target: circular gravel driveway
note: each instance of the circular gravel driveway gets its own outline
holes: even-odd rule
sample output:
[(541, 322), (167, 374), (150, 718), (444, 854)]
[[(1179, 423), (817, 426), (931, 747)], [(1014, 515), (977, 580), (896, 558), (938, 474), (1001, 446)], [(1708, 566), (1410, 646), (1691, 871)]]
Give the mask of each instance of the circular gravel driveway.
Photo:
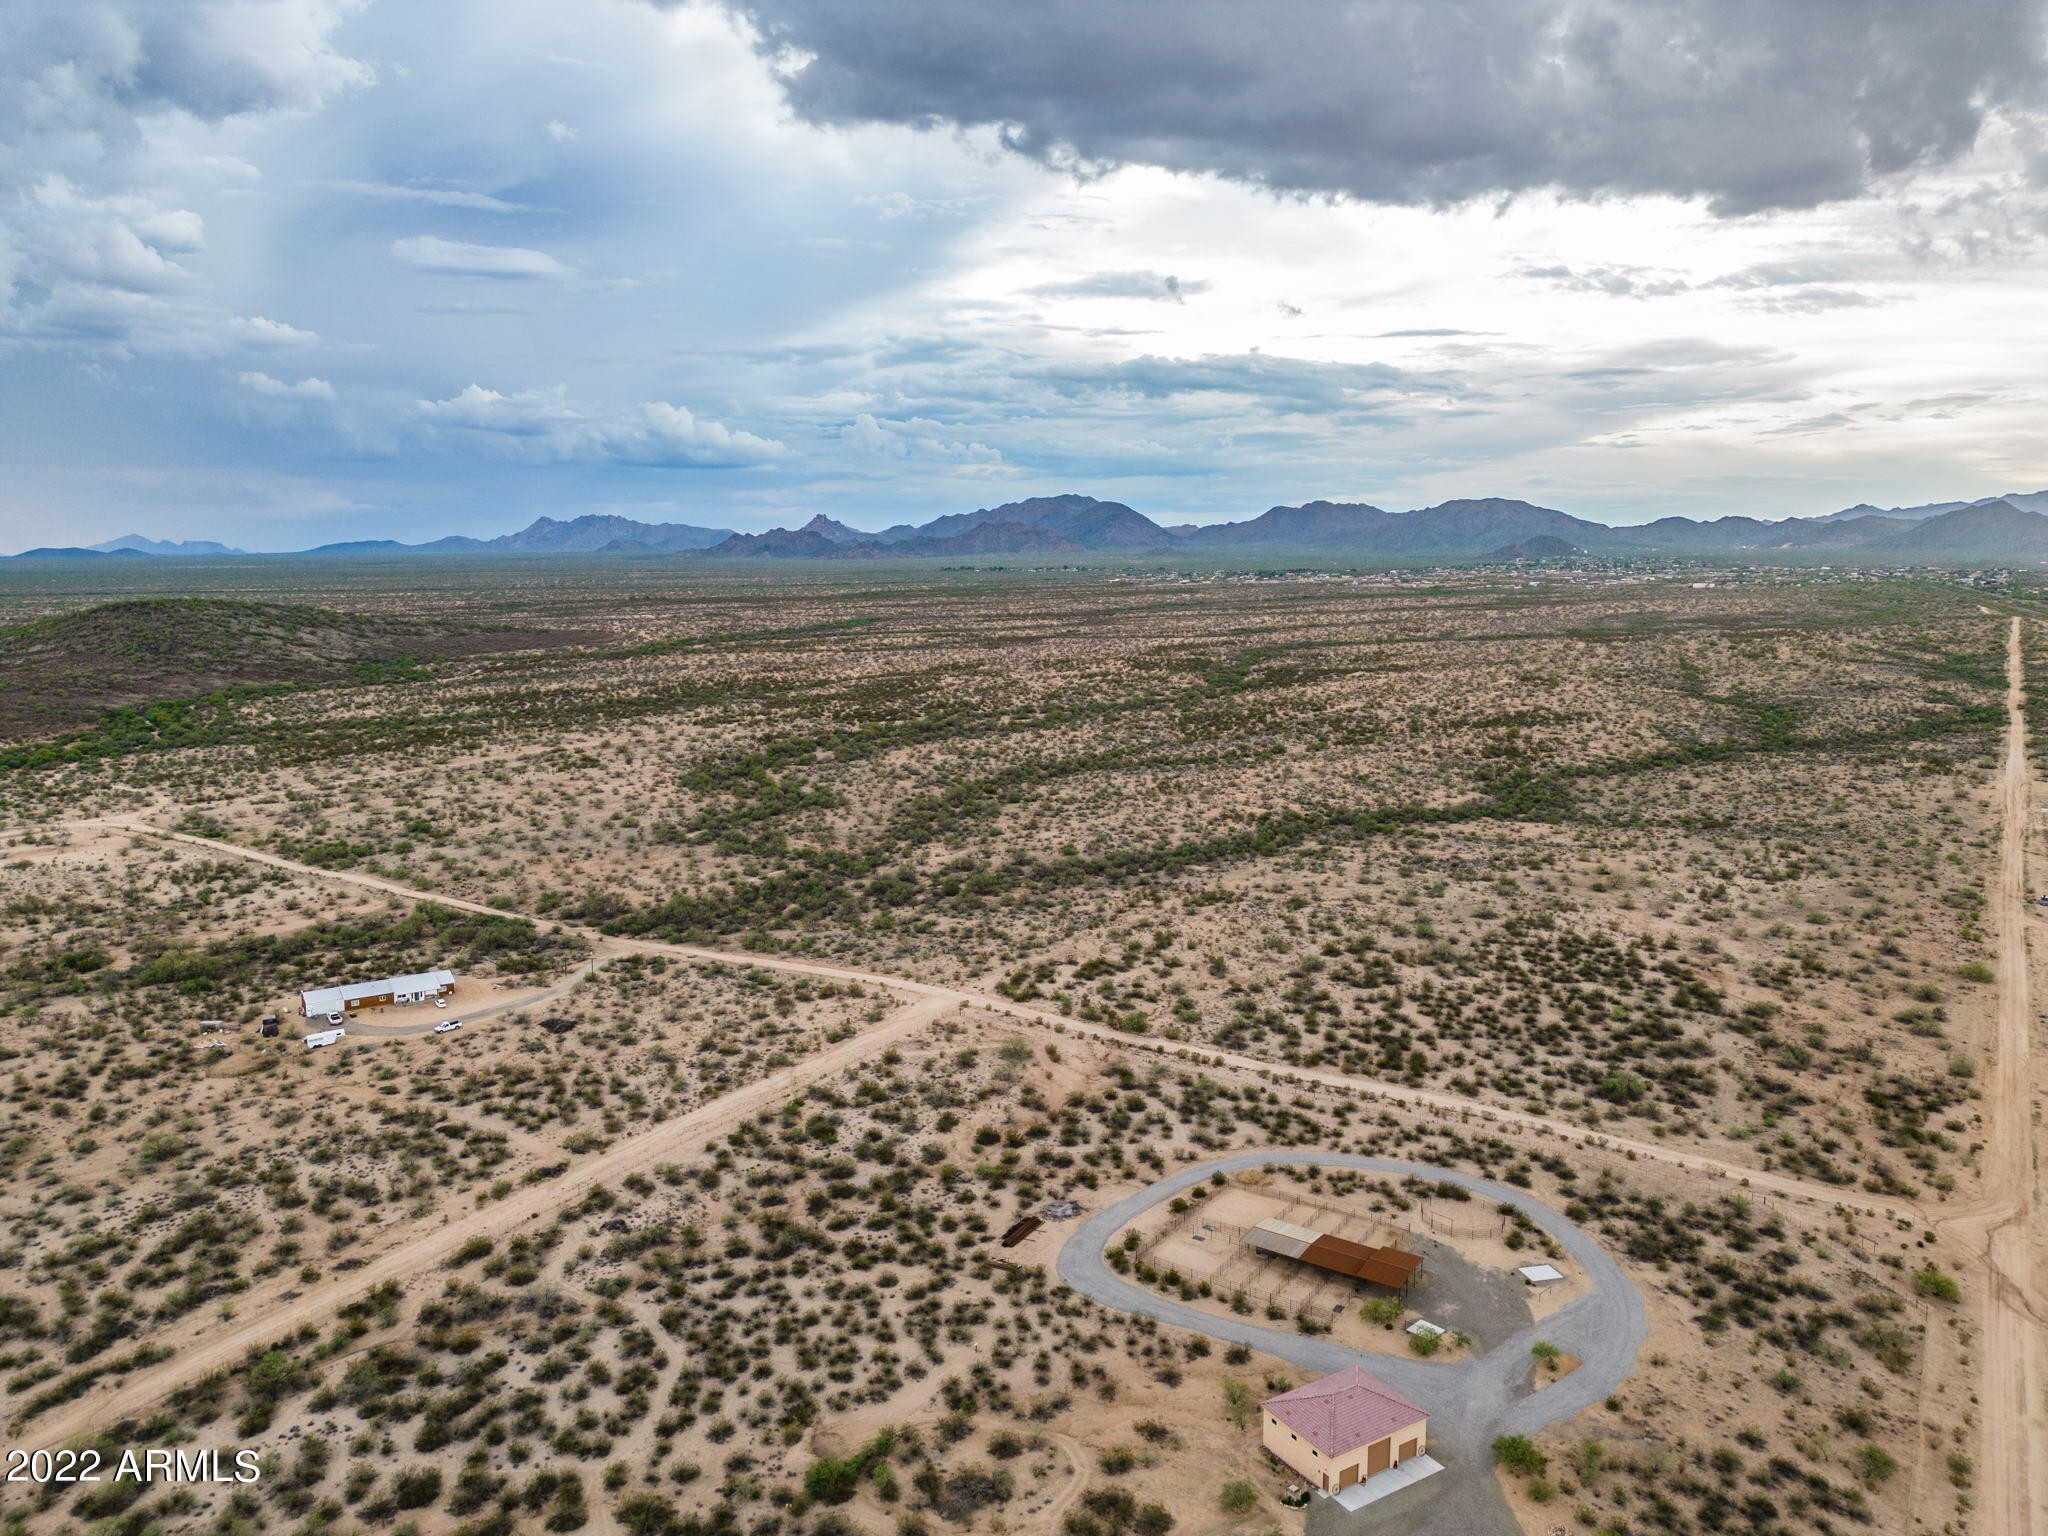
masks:
[[(1378, 1532), (1383, 1529), (1465, 1536), (1494, 1531), (1510, 1536), (1518, 1530), (1492, 1475), (1489, 1446), (1496, 1435), (1534, 1432), (1608, 1397), (1626, 1380), (1649, 1330), (1643, 1298), (1612, 1257), (1592, 1236), (1525, 1191), (1452, 1170), (1355, 1154), (1291, 1149), (1235, 1154), (1184, 1168), (1092, 1215), (1065, 1240), (1056, 1257), (1056, 1273), (1070, 1288), (1102, 1304), (1231, 1343), (1244, 1344), (1321, 1376), (1357, 1364), (1430, 1413), (1430, 1451), (1447, 1470), (1349, 1516), (1328, 1500), (1311, 1502), (1310, 1531)], [(1364, 1353), (1324, 1339), (1205, 1312), (1117, 1276), (1104, 1260), (1105, 1248), (1132, 1220), (1151, 1207), (1208, 1180), (1214, 1174), (1275, 1165), (1318, 1166), (1453, 1183), (1488, 1201), (1511, 1205), (1528, 1216), (1582, 1267), (1592, 1286), (1587, 1293), (1474, 1358), (1451, 1362)], [(1531, 1346), (1541, 1339), (1581, 1358), (1578, 1370), (1539, 1391), (1530, 1390)]]

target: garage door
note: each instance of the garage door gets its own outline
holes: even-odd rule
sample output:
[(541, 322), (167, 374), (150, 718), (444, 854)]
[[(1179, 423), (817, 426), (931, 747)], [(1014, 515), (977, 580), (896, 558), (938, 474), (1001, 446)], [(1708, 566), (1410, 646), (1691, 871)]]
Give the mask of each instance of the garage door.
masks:
[(1385, 1439), (1371, 1445), (1367, 1453), (1366, 1472), (1368, 1476), (1387, 1469), (1391, 1460), (1391, 1439)]

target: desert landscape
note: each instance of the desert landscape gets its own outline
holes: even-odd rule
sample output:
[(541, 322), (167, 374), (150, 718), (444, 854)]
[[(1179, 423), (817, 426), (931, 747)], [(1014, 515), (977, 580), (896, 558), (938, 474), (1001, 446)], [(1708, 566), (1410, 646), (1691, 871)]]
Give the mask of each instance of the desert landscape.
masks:
[[(1427, 1408), (1440, 1473), (1356, 1512), (1347, 1531), (1953, 1532), (2026, 1530), (2044, 1444), (2028, 929), (2044, 921), (2031, 789), (2047, 657), (2032, 589), (1942, 576), (1580, 563), (1418, 571), (1109, 565), (1073, 570), (462, 562), (394, 564), (215, 566), (190, 596), (49, 574), (1, 593), (10, 699), (0, 796), (4, 1389), (11, 1444), (39, 1450), (246, 1447), (261, 1469), (249, 1482), (8, 1485), (0, 1515), (16, 1530), (98, 1532), (1061, 1533), (1299, 1531), (1299, 1476), (1261, 1451), (1258, 1403), (1355, 1359)], [(1397, 1291), (1251, 1250), (1245, 1233), (1272, 1219), (1420, 1255), (1417, 1280)], [(312, 1051), (304, 990), (438, 968), (456, 976), (445, 1005), (367, 1007)]]

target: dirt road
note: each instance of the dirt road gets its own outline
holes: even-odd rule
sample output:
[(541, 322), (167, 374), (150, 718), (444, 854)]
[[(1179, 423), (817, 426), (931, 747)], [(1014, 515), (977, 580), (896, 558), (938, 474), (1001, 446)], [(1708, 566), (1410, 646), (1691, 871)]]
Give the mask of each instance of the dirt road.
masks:
[(926, 987), (916, 1001), (888, 1015), (874, 1027), (627, 1140), (578, 1165), (563, 1177), (524, 1187), (502, 1201), (432, 1225), (394, 1228), (386, 1247), (362, 1267), (317, 1293), (257, 1310), (261, 1298), (244, 1296), (251, 1314), (225, 1323), (195, 1326), (174, 1358), (72, 1401), (27, 1427), (21, 1445), (52, 1448), (72, 1437), (134, 1415), (161, 1401), (179, 1385), (210, 1372), (234, 1369), (248, 1352), (287, 1338), (303, 1324), (324, 1324), (343, 1306), (389, 1280), (403, 1284), (433, 1273), (472, 1236), (496, 1238), (573, 1203), (597, 1183), (611, 1183), (677, 1160), (816, 1081), (841, 1073), (939, 1017), (962, 1001), (957, 995)]
[[(465, 1026), (510, 1013), (544, 1007), (563, 998), (604, 966), (626, 952), (619, 949), (601, 950), (589, 960), (576, 967), (567, 979), (542, 991), (474, 1007), (456, 1006), (428, 1012), (411, 1022), (399, 1024), (380, 1023), (361, 1013), (345, 1021), (351, 1038), (386, 1039), (411, 1038), (434, 1034), (440, 1024), (459, 1021)], [(311, 1032), (318, 1021), (308, 1021), (304, 1027)]]
[(2039, 1204), (2029, 940), (2030, 917), (2027, 842), (2032, 810), (2030, 764), (2026, 737), (2022, 621), (2014, 618), (2008, 635), (2007, 725), (2001, 783), (2003, 837), (1994, 901), (1998, 944), (1998, 1009), (1994, 1059), (1983, 1101), (1986, 1146), (1981, 1202), (1939, 1224), (1940, 1230), (1981, 1257), (1988, 1283), (1982, 1303), (1984, 1382), (1981, 1416), (1980, 1529), (1988, 1536), (2030, 1536), (2048, 1519), (2048, 1339), (2040, 1281)]
[[(1496, 1126), (1521, 1130), (1717, 1178), (1736, 1180), (1753, 1189), (1887, 1219), (1929, 1220), (1917, 1204), (1725, 1162), (1652, 1142), (1637, 1141), (1505, 1106), (1485, 1105), (1457, 1095), (1138, 1036), (965, 989), (944, 988), (883, 973), (827, 963), (704, 948), (655, 940), (625, 939), (584, 928), (593, 945), (854, 981), (918, 995), (942, 996), (1018, 1020), (1109, 1043), (1126, 1050), (1148, 1050), (1179, 1059), (1325, 1087)], [(319, 868), (230, 842), (156, 829), (134, 818), (111, 817), (73, 823), (73, 827), (119, 830), (159, 840), (181, 842), (314, 877), (459, 909), (544, 923), (550, 920), (423, 891), (375, 876)]]
[[(1676, 1168), (1804, 1202), (1892, 1219), (1930, 1220), (1919, 1207), (1599, 1132), (1508, 1107), (1485, 1106), (1448, 1094), (1140, 1037), (978, 993), (927, 984), (854, 967), (585, 932), (609, 950), (643, 952), (851, 981), (908, 995), (918, 1000), (835, 1046), (597, 1155), (565, 1177), (523, 1190), (507, 1200), (427, 1228), (393, 1228), (385, 1249), (340, 1286), (197, 1331), (175, 1358), (92, 1393), (25, 1428), (45, 1448), (97, 1425), (142, 1413), (186, 1380), (236, 1364), (249, 1349), (285, 1337), (306, 1322), (318, 1323), (383, 1281), (429, 1274), (470, 1236), (497, 1236), (574, 1200), (588, 1187), (672, 1160), (807, 1085), (846, 1068), (949, 1010), (962, 1005), (1008, 1017), (1017, 1023), (1185, 1061), (1318, 1086), (1470, 1120), (1482, 1128), (1517, 1130)], [(523, 916), (463, 899), (444, 897), (360, 872), (327, 870), (224, 841), (162, 830), (133, 818), (111, 817), (73, 823), (82, 829), (109, 830), (195, 846), (321, 879), (490, 915)]]

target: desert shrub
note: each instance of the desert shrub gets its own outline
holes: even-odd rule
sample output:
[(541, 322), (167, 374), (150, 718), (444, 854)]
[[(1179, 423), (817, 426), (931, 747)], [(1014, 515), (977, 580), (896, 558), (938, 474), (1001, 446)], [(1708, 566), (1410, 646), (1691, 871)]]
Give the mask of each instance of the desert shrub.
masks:
[(1235, 1479), (1224, 1483), (1219, 1496), (1219, 1507), (1225, 1514), (1240, 1515), (1252, 1509), (1257, 1501), (1257, 1488), (1249, 1479)]
[(1526, 1476), (1542, 1474), (1547, 1468), (1547, 1457), (1537, 1449), (1528, 1437), (1520, 1435), (1502, 1435), (1493, 1440), (1491, 1448), (1496, 1461), (1516, 1473)]
[(1362, 1307), (1363, 1314), (1368, 1321), (1386, 1327), (1392, 1327), (1405, 1313), (1407, 1305), (1397, 1296), (1376, 1296), (1367, 1300)]
[(391, 1492), (393, 1500), (399, 1510), (421, 1509), (430, 1506), (438, 1500), (442, 1491), (443, 1477), (439, 1468), (427, 1466), (405, 1468), (395, 1476)]
[(1930, 1261), (1927, 1265), (1912, 1275), (1912, 1286), (1917, 1295), (1952, 1302), (1959, 1300), (1960, 1292), (1957, 1283)]
[(681, 1529), (681, 1521), (675, 1508), (669, 1501), (653, 1494), (641, 1494), (626, 1499), (616, 1507), (616, 1518), (629, 1536), (667, 1536)]

